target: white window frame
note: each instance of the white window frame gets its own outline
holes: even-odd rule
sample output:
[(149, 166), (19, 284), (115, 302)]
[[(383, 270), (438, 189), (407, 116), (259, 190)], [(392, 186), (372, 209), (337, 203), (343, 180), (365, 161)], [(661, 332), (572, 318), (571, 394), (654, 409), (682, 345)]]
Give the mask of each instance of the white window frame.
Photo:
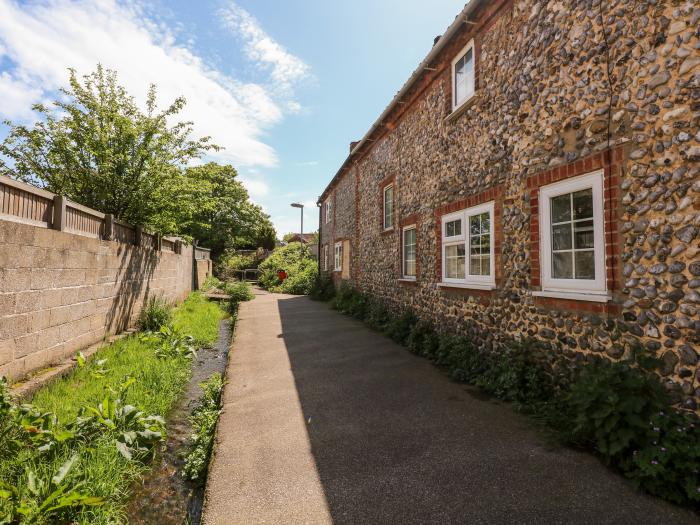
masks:
[[(472, 39), (467, 44), (456, 56), (452, 61), (451, 65), (452, 97), (452, 110), (454, 111), (466, 103), (472, 98), (473, 98), (476, 92), (476, 55), (475, 51), (474, 40)], [(467, 94), (464, 100), (458, 102), (456, 98), (457, 97), (456, 88), (455, 67), (458, 61), (462, 59), (471, 48), (472, 54), (472, 60), (473, 74), (471, 90)]]
[(343, 245), (342, 241), (340, 241), (335, 243), (334, 248), (334, 271), (339, 272), (337, 271), (342, 271), (343, 253)]
[(328, 271), (328, 265), (329, 249), (329, 245), (325, 244), (323, 248), (323, 269), (324, 271)]
[[(441, 241), (442, 277), (442, 283), (477, 287), (494, 288), (495, 284), (495, 219), (494, 215), (495, 201), (489, 202), (442, 216), (442, 237)], [(490, 266), (490, 275), (473, 275), (469, 274), (470, 241), (471, 237), (468, 233), (469, 218), (482, 213), (489, 212), (490, 220)], [(465, 278), (446, 278), (446, 248), (454, 245), (465, 245)], [(461, 231), (458, 235), (447, 237), (446, 232), (446, 224), (457, 219), (461, 220)]]
[[(607, 281), (605, 257), (604, 207), (603, 191), (603, 169), (597, 171), (541, 187), (539, 193), (539, 209), (542, 292), (567, 292), (603, 295), (607, 295)], [(551, 226), (551, 199), (557, 196), (591, 188), (592, 189), (594, 233), (594, 257), (595, 279), (564, 279), (552, 277)]]
[[(382, 211), (382, 221), (384, 231), (392, 230), (394, 226), (394, 209), (395, 197), (394, 184), (390, 183), (383, 188), (382, 193), (382, 200), (383, 204)], [(387, 226), (387, 200), (386, 196), (388, 190), (391, 190), (391, 212), (389, 215), (390, 224)]]
[(332, 206), (330, 198), (325, 201), (324, 205), (325, 213), (325, 224), (328, 224), (331, 220), (331, 216)]
[[(402, 230), (402, 235), (401, 246), (402, 254), (401, 259), (402, 275), (402, 279), (407, 280), (416, 280), (417, 274), (417, 233), (416, 224), (405, 226)], [(408, 275), (406, 272), (406, 249), (405, 238), (406, 232), (412, 230), (413, 230), (415, 234), (414, 243), (414, 265), (415, 271), (414, 275)]]

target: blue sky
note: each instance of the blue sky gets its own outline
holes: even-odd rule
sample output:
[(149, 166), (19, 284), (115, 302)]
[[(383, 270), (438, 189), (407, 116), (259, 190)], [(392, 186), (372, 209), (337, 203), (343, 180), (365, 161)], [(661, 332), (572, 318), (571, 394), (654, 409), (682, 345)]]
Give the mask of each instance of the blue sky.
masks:
[(459, 0), (431, 0), (429, 9), (422, 0), (358, 0), (347, 2), (320, 0), (278, 1), (266, 0), (181, 0), (177, 1), (49, 0), (23, 2), (0, 0), (0, 118), (21, 122), (33, 120), (29, 106), (34, 102), (51, 100), (66, 80), (68, 66), (83, 74), (91, 71), (98, 62), (119, 72), (121, 81), (141, 102), (151, 81), (158, 85), (163, 105), (181, 94), (189, 100), (183, 117), (195, 121), (197, 133), (209, 135), (226, 148), (211, 159), (235, 165), (254, 200), (271, 215), (280, 235), (298, 229), (299, 212), (288, 205), (295, 200), (306, 204), (305, 231), (317, 229), (318, 215), (314, 202), (347, 155), (350, 141), (360, 139), (432, 46), (432, 38), (445, 30), (465, 4)]

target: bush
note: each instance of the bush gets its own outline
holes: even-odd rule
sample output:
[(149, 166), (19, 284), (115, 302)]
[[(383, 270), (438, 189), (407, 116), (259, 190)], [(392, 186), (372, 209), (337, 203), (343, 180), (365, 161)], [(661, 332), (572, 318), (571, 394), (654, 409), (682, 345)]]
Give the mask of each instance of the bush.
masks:
[(400, 316), (391, 320), (388, 324), (386, 330), (386, 334), (397, 343), (405, 345), (410, 335), (412, 327), (416, 325), (418, 320), (412, 311), (406, 311)]
[(309, 294), (312, 299), (322, 301), (328, 301), (334, 298), (336, 291), (333, 281), (328, 274), (321, 274), (316, 279)]
[(248, 255), (244, 255), (233, 252), (225, 252), (221, 257), (216, 265), (216, 273), (222, 280), (227, 281), (241, 278), (240, 271), (247, 269), (253, 269), (258, 267), (259, 262), (255, 254)]
[(248, 282), (242, 281), (238, 281), (234, 282), (228, 282), (223, 285), (224, 292), (231, 297), (231, 302), (238, 303), (254, 299), (254, 295), (252, 291), (252, 286)]
[[(261, 271), (259, 278), (260, 285), (266, 290), (279, 293), (286, 293), (296, 295), (304, 295), (310, 293), (318, 276), (317, 261), (311, 257), (308, 247), (304, 246), (303, 251), (300, 243), (290, 243), (289, 245), (275, 249), (271, 256), (261, 263), (259, 267)], [(287, 278), (283, 282), (279, 282), (278, 271), (283, 269), (287, 274)]]
[(143, 331), (157, 331), (163, 326), (169, 325), (172, 319), (173, 306), (163, 298), (152, 296), (147, 301), (139, 316), (138, 327)]
[(410, 333), (406, 341), (406, 345), (411, 352), (431, 359), (434, 357), (439, 343), (439, 339), (431, 324), (425, 321), (418, 321), (412, 328)]

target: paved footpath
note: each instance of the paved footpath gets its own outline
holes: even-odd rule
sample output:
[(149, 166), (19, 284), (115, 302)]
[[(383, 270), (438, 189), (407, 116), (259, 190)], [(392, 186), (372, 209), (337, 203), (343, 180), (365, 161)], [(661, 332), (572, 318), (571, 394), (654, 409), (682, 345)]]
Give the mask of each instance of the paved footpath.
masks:
[(203, 524), (209, 525), (252, 524), (614, 524), (698, 524), (698, 516), (635, 492), (624, 479), (608, 470), (592, 455), (552, 446), (523, 418), (504, 405), (481, 398), (471, 388), (452, 382), (432, 365), (357, 322), (306, 298), (256, 292), (256, 300), (242, 305), (231, 355), (216, 448), (207, 487)]

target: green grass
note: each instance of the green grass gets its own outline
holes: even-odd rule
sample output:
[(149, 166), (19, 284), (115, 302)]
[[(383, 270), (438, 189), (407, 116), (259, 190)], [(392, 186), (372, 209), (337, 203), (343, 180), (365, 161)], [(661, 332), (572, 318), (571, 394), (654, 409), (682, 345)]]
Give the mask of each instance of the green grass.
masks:
[[(190, 378), (190, 361), (184, 358), (161, 359), (156, 356), (152, 344), (141, 341), (138, 336), (129, 336), (102, 349), (83, 367), (77, 368), (65, 377), (51, 383), (37, 392), (31, 402), (43, 411), (54, 411), (62, 422), (73, 421), (82, 407), (98, 405), (108, 388), (117, 388), (126, 375), (137, 379), (127, 391), (124, 402), (138, 407), (148, 414), (168, 415)], [(0, 461), (0, 481), (6, 481), (16, 485), (21, 480), (25, 465), (34, 465), (39, 472), (46, 472), (49, 478), (75, 452), (81, 457), (66, 479), (86, 482), (80, 492), (104, 498), (104, 505), (71, 511), (69, 523), (92, 524), (126, 523), (124, 507), (128, 499), (130, 487), (149, 467), (137, 461), (129, 461), (119, 454), (113, 440), (100, 439), (89, 444), (74, 442), (53, 457), (41, 456), (31, 448), (23, 449), (10, 460)], [(219, 322), (225, 315), (219, 306), (206, 300), (200, 294), (194, 293), (174, 313), (173, 324), (184, 334), (192, 334), (201, 346), (213, 344), (217, 339)], [(104, 365), (98, 367), (97, 360), (107, 359)], [(106, 370), (103, 377), (95, 373), (99, 369)]]
[(191, 335), (200, 346), (210, 346), (214, 344), (218, 337), (218, 329), (220, 321), (225, 317), (225, 313), (216, 303), (209, 301), (199, 292), (194, 292), (187, 299), (174, 313), (173, 318), (173, 325), (175, 329), (185, 334)]

